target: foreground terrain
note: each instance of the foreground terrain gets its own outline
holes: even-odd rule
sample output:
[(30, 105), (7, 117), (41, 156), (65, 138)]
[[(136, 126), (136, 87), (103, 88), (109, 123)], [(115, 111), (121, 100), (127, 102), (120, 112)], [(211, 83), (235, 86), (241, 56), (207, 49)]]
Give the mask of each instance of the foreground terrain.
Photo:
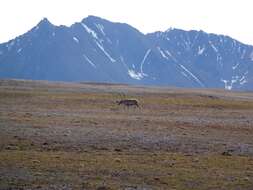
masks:
[[(235, 92), (230, 92), (218, 90), (188, 90), (172, 88), (161, 88), (133, 87), (124, 85), (55, 83), (8, 80), (1, 80), (0, 85), (0, 189), (121, 189), (126, 190), (191, 189), (195, 190), (216, 189), (253, 189), (253, 93)], [(131, 98), (139, 100), (140, 108), (118, 106), (115, 101), (125, 98)]]

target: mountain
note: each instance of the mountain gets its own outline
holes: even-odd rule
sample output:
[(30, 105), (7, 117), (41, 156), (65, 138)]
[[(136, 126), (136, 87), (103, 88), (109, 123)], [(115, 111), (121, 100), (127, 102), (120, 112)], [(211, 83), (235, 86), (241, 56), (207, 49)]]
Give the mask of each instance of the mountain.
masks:
[(64, 81), (83, 81), (106, 82), (135, 84), (185, 87), (204, 88), (224, 88), (230, 90), (253, 90), (253, 46), (243, 44), (227, 36), (211, 34), (206, 33), (202, 31), (187, 31), (176, 29), (170, 29), (164, 32), (156, 32), (145, 35), (129, 25), (121, 23), (114, 23), (98, 17), (90, 16), (79, 22), (74, 24), (69, 27), (63, 26), (56, 26), (50, 23), (46, 18), (39, 22), (39, 24), (26, 33), (6, 43), (0, 44), (0, 78), (11, 78), (41, 80)]

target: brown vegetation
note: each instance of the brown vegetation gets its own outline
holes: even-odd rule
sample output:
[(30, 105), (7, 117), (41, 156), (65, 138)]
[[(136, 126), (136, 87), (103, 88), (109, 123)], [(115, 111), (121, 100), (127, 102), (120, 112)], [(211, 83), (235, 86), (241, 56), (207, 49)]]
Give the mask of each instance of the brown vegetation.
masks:
[[(244, 92), (230, 92), (219, 90), (190, 90), (171, 88), (151, 88), (124, 86), (126, 85), (57, 83), (27, 81), (3, 80), (0, 84), (0, 189), (155, 189), (192, 189), (196, 190), (215, 189), (253, 189), (253, 94)], [(121, 98), (120, 94), (124, 94), (126, 99), (138, 99), (141, 109), (120, 107), (115, 101)]]

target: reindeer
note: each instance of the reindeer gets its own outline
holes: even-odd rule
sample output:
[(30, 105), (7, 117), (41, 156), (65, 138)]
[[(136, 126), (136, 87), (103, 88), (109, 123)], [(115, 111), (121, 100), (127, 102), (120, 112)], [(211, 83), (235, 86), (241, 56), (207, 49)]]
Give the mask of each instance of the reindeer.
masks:
[(138, 100), (134, 99), (128, 99), (125, 93), (124, 92), (121, 92), (117, 93), (121, 100), (115, 102), (119, 105), (123, 105), (128, 107), (133, 106), (140, 108), (139, 103), (138, 105)]
[(117, 101), (115, 102), (119, 105), (124, 105), (128, 107), (131, 106), (135, 106), (139, 108), (139, 105), (137, 100), (133, 99), (122, 99), (124, 100)]

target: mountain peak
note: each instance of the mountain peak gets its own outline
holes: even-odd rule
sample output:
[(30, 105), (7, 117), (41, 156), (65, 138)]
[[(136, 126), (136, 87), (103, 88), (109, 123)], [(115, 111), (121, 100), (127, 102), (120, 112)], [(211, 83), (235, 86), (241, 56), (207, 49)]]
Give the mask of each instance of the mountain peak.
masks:
[(90, 15), (89, 16), (83, 19), (82, 22), (91, 21), (91, 22), (105, 20), (101, 18), (96, 16)]
[(41, 27), (48, 26), (53, 26), (53, 25), (45, 16), (38, 24), (37, 26)]
[(31, 30), (35, 31), (39, 30), (40, 31), (46, 31), (50, 30), (56, 26), (52, 24), (47, 18), (44, 18)]

